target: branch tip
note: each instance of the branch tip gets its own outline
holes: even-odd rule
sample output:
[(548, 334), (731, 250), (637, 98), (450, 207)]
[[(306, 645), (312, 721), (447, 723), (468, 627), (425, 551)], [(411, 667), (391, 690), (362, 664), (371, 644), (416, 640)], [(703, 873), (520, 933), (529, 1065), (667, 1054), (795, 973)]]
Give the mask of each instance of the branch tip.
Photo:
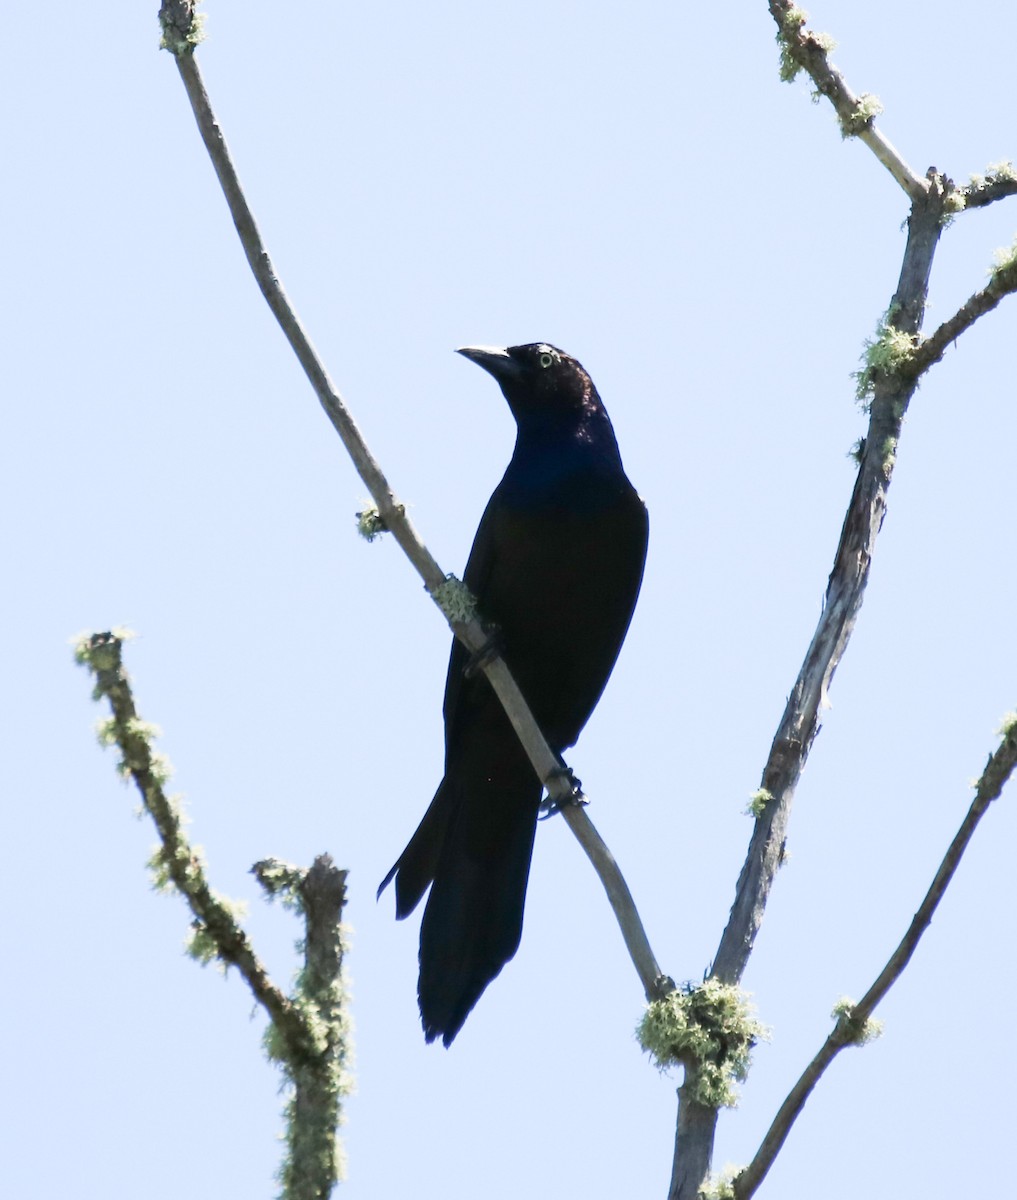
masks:
[(164, 0), (159, 12), (159, 18), (161, 31), (160, 48), (167, 50), (177, 57), (191, 53), (205, 38), (205, 15), (196, 12), (197, 5), (201, 0)]

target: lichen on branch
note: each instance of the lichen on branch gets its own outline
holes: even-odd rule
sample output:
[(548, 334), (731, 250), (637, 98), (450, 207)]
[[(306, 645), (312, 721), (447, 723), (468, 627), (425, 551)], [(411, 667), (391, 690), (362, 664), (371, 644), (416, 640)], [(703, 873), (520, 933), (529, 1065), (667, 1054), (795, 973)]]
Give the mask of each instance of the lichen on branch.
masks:
[(736, 1083), (746, 1080), (753, 1046), (769, 1037), (769, 1030), (756, 1020), (754, 1007), (741, 989), (711, 978), (698, 985), (688, 983), (648, 1005), (636, 1032), (637, 1040), (662, 1071), (675, 1064), (690, 1068), (687, 1081), (697, 1102), (710, 1108), (733, 1107), (737, 1104)]
[(170, 763), (153, 748), (158, 729), (139, 717), (121, 654), (127, 631), (120, 630), (79, 637), (74, 656), (95, 677), (94, 700), (108, 699), (113, 715), (99, 724), (100, 744), (119, 750), (118, 772), (137, 786), (144, 810), (152, 817), (161, 841), (148, 863), (156, 890), (177, 892), (185, 899), (193, 916), (186, 950), (196, 961), (236, 967), (270, 1018), (264, 1042), (269, 1057), (281, 1067), (288, 1085), (286, 1156), (280, 1171), (283, 1200), (321, 1200), (330, 1194), (343, 1168), (336, 1130), (341, 1118), (340, 1099), (348, 1093), (349, 1024), (342, 973), (346, 937), (340, 919), (345, 900), (346, 872), (336, 869), (327, 855), (319, 856), (309, 871), (271, 860), (255, 868), (265, 892), (303, 915), (306, 934), (298, 946), (305, 959), (293, 993), (289, 998), (272, 982), (239, 923), (242, 906), (217, 894), (209, 885), (204, 855), (186, 838), (180, 798), (167, 796), (163, 788), (171, 774)]

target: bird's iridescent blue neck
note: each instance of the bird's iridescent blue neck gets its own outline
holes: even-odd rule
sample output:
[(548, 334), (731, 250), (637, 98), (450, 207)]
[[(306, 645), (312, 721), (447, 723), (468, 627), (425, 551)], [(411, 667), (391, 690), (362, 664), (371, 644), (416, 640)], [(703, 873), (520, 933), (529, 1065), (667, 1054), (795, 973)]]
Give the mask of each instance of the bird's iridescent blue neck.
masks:
[(518, 421), (517, 436), (513, 455), (499, 489), (502, 500), (513, 508), (528, 509), (550, 504), (591, 511), (613, 500), (614, 487), (604, 487), (605, 482), (624, 478), (618, 445), (609, 419), (602, 405), (598, 404), (579, 411), (528, 413)]

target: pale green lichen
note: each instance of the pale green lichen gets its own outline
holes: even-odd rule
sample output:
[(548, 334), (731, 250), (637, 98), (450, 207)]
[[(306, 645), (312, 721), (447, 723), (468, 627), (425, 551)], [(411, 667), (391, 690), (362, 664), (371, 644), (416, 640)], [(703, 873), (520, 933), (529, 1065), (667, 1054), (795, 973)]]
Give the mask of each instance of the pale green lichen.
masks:
[(776, 39), (780, 49), (780, 79), (785, 82), (792, 82), (803, 67), (795, 58), (794, 51), (797, 46), (802, 27), (808, 18), (806, 11), (793, 5), (782, 13)]
[(746, 1079), (753, 1048), (758, 1040), (768, 1038), (768, 1030), (756, 1020), (754, 1007), (739, 988), (709, 978), (701, 985), (686, 984), (649, 1005), (636, 1031), (637, 1040), (662, 1071), (679, 1063), (687, 1068), (686, 1082), (698, 1102), (709, 1107), (733, 1107), (737, 1101), (736, 1083)]
[(429, 592), (448, 621), (453, 624), (465, 623), (475, 618), (477, 614), (476, 599), (464, 583), (450, 573), (443, 583)]
[(735, 1200), (734, 1182), (744, 1169), (738, 1166), (727, 1164), (718, 1174), (711, 1173), (699, 1191), (700, 1200)]
[(943, 203), (944, 223), (950, 220), (955, 215), (965, 209), (967, 205), (967, 198), (963, 190), (955, 188), (945, 194)]
[(275, 859), (268, 859), (257, 863), (250, 869), (270, 900), (278, 900), (284, 908), (293, 911), (303, 911), (303, 904), (299, 889), (306, 876), (306, 870), (295, 865)]
[(110, 717), (99, 720), (96, 725), (96, 734), (98, 742), (101, 748), (106, 749), (115, 744), (117, 739), (118, 723), (114, 717)]
[(997, 731), (998, 735), (1003, 738), (1008, 737), (1017, 727), (1017, 712), (1011, 711), (1005, 714)]
[(1008, 287), (1014, 286), (1012, 277), (1017, 269), (1017, 238), (1010, 247), (997, 249), (994, 253), (994, 259), (993, 266), (989, 272), (991, 282)]
[(780, 50), (780, 79), (785, 82), (792, 82), (804, 67), (798, 56), (803, 49), (802, 42), (806, 38), (827, 55), (832, 52), (836, 44), (832, 36), (810, 30), (803, 32), (803, 27), (809, 16), (805, 10), (795, 5), (791, 5), (780, 14), (778, 31), (776, 37)]
[(831, 1015), (846, 1035), (848, 1044), (859, 1046), (866, 1045), (881, 1036), (884, 1030), (884, 1023), (872, 1017), (860, 1020), (854, 1015), (855, 1001), (845, 996), (836, 1003), (832, 1011)]
[[(158, 892), (169, 892), (179, 889), (190, 895), (196, 894), (206, 886), (206, 874), (207, 864), (202, 846), (192, 846), (181, 837), (172, 849), (164, 843), (160, 843), (153, 851), (146, 865), (150, 873), (152, 888)], [(179, 801), (178, 797), (167, 798), (170, 804)]]
[(994, 183), (1017, 182), (1017, 168), (1011, 160), (1003, 160), (989, 165), (986, 170), (986, 175), (982, 183)]
[(218, 957), (219, 950), (217, 940), (203, 923), (196, 921), (192, 924), (185, 946), (185, 951), (189, 957), (203, 966), (207, 965)]
[(71, 639), (74, 649), (74, 657), (77, 664), (89, 667), (94, 671), (113, 669), (116, 665), (119, 651), (118, 643), (123, 643), (138, 637), (135, 632), (125, 627), (116, 627), (103, 634), (85, 633), (77, 635)]
[(913, 357), (917, 346), (917, 338), (897, 328), (888, 320), (884, 319), (877, 327), (876, 337), (866, 340), (861, 358), (863, 369), (853, 373), (856, 383), (856, 396), (860, 403), (866, 403), (873, 395), (877, 378), (897, 375)]
[(860, 96), (854, 109), (848, 116), (841, 118), (840, 122), (842, 135), (845, 138), (857, 136), (866, 129), (871, 128), (872, 124), (877, 116), (884, 111), (881, 102), (875, 95), (865, 93)]
[(989, 165), (988, 170), (989, 176), (997, 180), (1003, 180), (1017, 182), (1017, 166), (1010, 160), (1003, 160)]
[(1017, 182), (1017, 168), (1012, 161), (1005, 160), (989, 164), (985, 174), (977, 173), (972, 174), (966, 186), (958, 190), (963, 198), (963, 203), (957, 202), (960, 208), (966, 206), (968, 195), (975, 194), (995, 187), (1002, 184), (1012, 184)]
[(762, 787), (750, 795), (748, 805), (746, 809), (746, 814), (757, 818), (761, 816), (765, 810), (767, 806), (774, 798), (771, 792), (767, 789)]
[[(133, 717), (122, 723), (114, 716), (100, 720), (96, 726), (97, 741), (103, 749), (115, 746), (122, 752), (115, 768), (123, 780), (139, 776), (139, 786), (144, 781), (146, 788), (161, 788), (172, 778), (173, 768), (167, 756), (154, 748), (154, 742), (162, 733), (158, 725)], [(112, 669), (115, 663), (99, 666), (97, 662), (110, 647), (99, 647), (94, 654), (89, 652), (83, 660), (93, 671)]]
[[(221, 945), (220, 940), (202, 919), (194, 918), (185, 945), (185, 952), (193, 959), (203, 966), (219, 959), (220, 970), (225, 974), (229, 964), (222, 959)], [(213, 906), (219, 910), (216, 916), (217, 923), (230, 922), (239, 933), (240, 922), (247, 916), (248, 908), (246, 902), (233, 900), (215, 892), (209, 892)]]
[(382, 534), (388, 532), (387, 526), (376, 507), (369, 507), (355, 514), (358, 534), (368, 542), (372, 542)]
[[(345, 1178), (345, 1157), (335, 1129), (345, 1120), (340, 1101), (353, 1090), (349, 1071), (351, 1031), (348, 996), (341, 979), (329, 979), (323, 986), (307, 968), (298, 975), (292, 999), (308, 1032), (317, 1062), (295, 1062), (286, 1042), (272, 1023), (267, 1028), (262, 1042), (267, 1056), (280, 1066), (286, 1078), (287, 1103), (285, 1108), (287, 1152), (277, 1175), (284, 1196), (306, 1193), (306, 1180), (337, 1182)], [(340, 963), (347, 953), (347, 928), (341, 924), (335, 926), (336, 950)], [(303, 1106), (297, 1111), (298, 1088), (302, 1094)]]
[[(194, 11), (199, 0), (195, 0), (193, 4), (166, 6), (160, 13), (160, 24), (161, 30), (160, 49), (168, 50), (176, 56), (192, 51), (205, 39), (205, 15)], [(182, 28), (173, 22), (169, 11), (170, 7), (186, 12), (190, 10), (188, 23)]]

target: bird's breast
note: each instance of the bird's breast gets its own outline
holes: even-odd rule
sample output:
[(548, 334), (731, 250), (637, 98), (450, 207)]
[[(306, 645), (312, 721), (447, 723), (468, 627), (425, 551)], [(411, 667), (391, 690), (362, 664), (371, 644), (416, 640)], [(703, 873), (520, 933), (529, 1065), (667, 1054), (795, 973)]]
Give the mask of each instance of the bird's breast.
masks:
[(501, 504), (492, 522), (492, 567), (478, 596), (480, 611), (499, 627), (505, 658), (552, 744), (559, 750), (573, 743), (603, 689), (628, 625), (640, 583), (646, 546), (647, 520), (643, 504), (627, 483), (609, 499), (601, 489), (590, 495), (577, 488), (555, 494), (554, 502), (538, 506)]

